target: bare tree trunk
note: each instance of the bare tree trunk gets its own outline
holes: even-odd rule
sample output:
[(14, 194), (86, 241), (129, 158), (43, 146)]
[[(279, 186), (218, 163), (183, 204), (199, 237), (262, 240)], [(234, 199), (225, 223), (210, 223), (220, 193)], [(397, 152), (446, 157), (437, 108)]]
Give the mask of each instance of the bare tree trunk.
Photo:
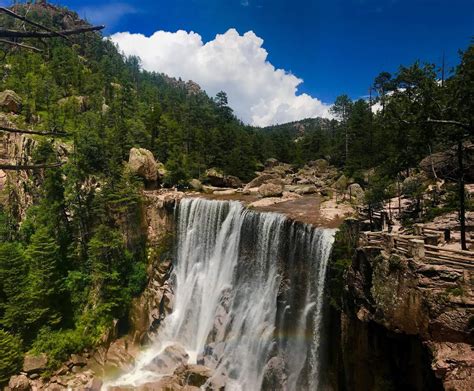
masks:
[(461, 139), (458, 143), (458, 153), (459, 175), (459, 191), (460, 205), (459, 214), (460, 224), (461, 242), (461, 246), (462, 250), (467, 250), (466, 237), (465, 209), (465, 183), (464, 178), (463, 155), (463, 144)]

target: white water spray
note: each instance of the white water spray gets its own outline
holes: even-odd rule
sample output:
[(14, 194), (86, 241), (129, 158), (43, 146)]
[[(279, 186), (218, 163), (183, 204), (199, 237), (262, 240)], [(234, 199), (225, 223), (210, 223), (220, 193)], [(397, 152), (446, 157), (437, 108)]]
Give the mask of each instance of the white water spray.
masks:
[[(320, 354), (320, 339), (322, 320), (324, 282), (334, 234), (334, 230), (316, 229), (306, 225), (293, 223), (280, 214), (251, 212), (237, 202), (223, 202), (198, 199), (184, 199), (179, 206), (177, 216), (177, 253), (172, 276), (175, 294), (172, 314), (167, 317), (159, 327), (155, 341), (139, 358), (134, 369), (117, 380), (114, 384), (137, 386), (157, 379), (166, 374), (150, 371), (148, 364), (168, 346), (179, 344), (188, 352), (191, 361), (199, 360), (213, 369), (215, 374), (226, 381), (226, 390), (260, 391), (264, 380), (266, 362), (276, 354), (284, 360), (288, 379), (286, 386), (288, 390), (317, 390), (319, 382)], [(284, 308), (279, 308), (277, 300), (284, 300)]]

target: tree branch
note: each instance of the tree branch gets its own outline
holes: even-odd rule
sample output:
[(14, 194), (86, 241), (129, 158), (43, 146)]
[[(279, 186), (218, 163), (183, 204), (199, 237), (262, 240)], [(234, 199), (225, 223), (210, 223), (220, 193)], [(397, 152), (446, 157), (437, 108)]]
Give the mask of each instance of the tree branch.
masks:
[(61, 37), (67, 40), (69, 40), (66, 35), (65, 35), (50, 28), (33, 21), (32, 21), (21, 15), (20, 15), (5, 7), (0, 7), (0, 12), (2, 12), (8, 15), (25, 22), (36, 27), (49, 32), (53, 34)]
[(68, 134), (64, 132), (57, 132), (51, 131), (53, 132), (47, 132), (32, 130), (27, 130), (11, 128), (3, 126), (0, 126), (0, 132), (4, 132), (22, 134), (40, 135), (43, 136), (65, 136)]
[(44, 51), (40, 49), (35, 47), (19, 43), (7, 40), (1, 39), (0, 38), (0, 43), (25, 49), (31, 50), (37, 52), (42, 52)]
[(101, 25), (99, 26), (86, 26), (73, 29), (66, 30), (62, 30), (54, 33), (48, 32), (21, 31), (15, 30), (4, 29), (0, 29), (0, 37), (7, 38), (49, 38), (57, 36), (57, 33), (67, 36), (76, 35), (89, 32), (102, 30), (106, 26)]
[(60, 167), (66, 163), (55, 163), (53, 164), (48, 164), (18, 165), (14, 165), (0, 164), (0, 169), (3, 170), (17, 171), (20, 170), (27, 170), (40, 169), (55, 168)]
[(427, 122), (431, 123), (444, 124), (448, 125), (452, 125), (464, 128), (465, 129), (470, 129), (470, 128), (469, 124), (453, 120), (438, 120), (429, 118), (428, 117)]

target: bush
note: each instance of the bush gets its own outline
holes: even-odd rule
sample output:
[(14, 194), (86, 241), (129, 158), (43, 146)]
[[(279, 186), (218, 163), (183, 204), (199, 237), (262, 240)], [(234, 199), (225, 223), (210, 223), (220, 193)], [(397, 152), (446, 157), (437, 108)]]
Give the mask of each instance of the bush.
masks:
[(83, 329), (65, 330), (58, 330), (54, 331), (47, 327), (43, 327), (39, 332), (36, 339), (33, 344), (32, 348), (32, 352), (36, 354), (45, 353), (48, 357), (48, 366), (52, 369), (56, 368), (63, 362), (68, 359), (71, 354), (80, 352), (91, 345), (92, 341), (88, 333), (86, 333)]
[(22, 349), (22, 344), (19, 338), (5, 331), (0, 329), (0, 385), (7, 383), (10, 377), (15, 374), (21, 369), (22, 365), (23, 358)]

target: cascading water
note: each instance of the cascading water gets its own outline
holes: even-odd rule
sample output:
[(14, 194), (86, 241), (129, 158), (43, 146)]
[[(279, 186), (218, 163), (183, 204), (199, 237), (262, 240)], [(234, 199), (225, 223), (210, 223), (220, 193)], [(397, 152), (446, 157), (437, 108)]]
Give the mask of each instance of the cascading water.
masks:
[[(212, 201), (201, 199), (186, 199), (180, 202), (177, 213), (177, 248), (172, 279), (175, 293), (172, 313), (160, 324), (155, 341), (139, 358), (134, 369), (113, 383), (134, 386), (155, 380), (165, 374), (150, 370), (149, 363), (170, 345), (181, 345), (190, 356), (190, 362), (197, 361), (213, 369), (214, 376), (225, 380), (226, 390), (253, 391), (261, 390), (265, 382), (271, 381), (286, 384), (266, 385), (272, 389), (318, 390), (320, 365), (320, 340), (322, 317), (324, 284), (327, 264), (333, 241), (334, 231), (291, 222), (282, 215), (271, 213), (254, 213), (237, 202)], [(272, 361), (282, 363), (284, 376), (271, 376)]]

